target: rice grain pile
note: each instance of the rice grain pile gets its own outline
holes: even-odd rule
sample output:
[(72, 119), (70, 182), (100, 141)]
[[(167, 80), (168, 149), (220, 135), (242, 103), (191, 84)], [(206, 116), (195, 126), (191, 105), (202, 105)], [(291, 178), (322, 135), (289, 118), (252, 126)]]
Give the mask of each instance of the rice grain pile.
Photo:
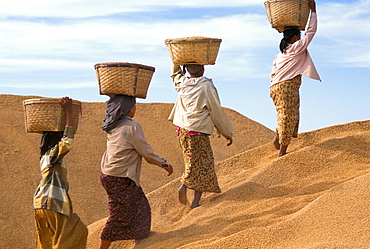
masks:
[[(226, 109), (235, 129), (235, 144), (227, 148), (225, 139), (215, 137), (211, 139), (216, 158), (216, 169), (222, 190), (221, 194), (206, 193), (201, 202), (202, 206), (192, 210), (187, 206), (178, 203), (176, 191), (183, 168), (182, 157), (172, 124), (166, 120), (172, 105), (159, 103), (138, 104), (136, 120), (142, 125), (146, 138), (158, 154), (168, 159), (175, 169), (174, 175), (168, 178), (163, 170), (143, 162), (142, 184), (152, 207), (152, 234), (135, 247), (132, 241), (115, 241), (110, 248), (181, 248), (185, 249), (192, 248), (267, 248), (280, 249), (284, 248), (319, 249), (370, 248), (370, 189), (370, 120), (350, 123), (299, 134), (298, 138), (293, 140), (285, 157), (277, 158), (277, 152), (270, 143), (274, 132), (232, 110)], [(25, 134), (22, 101), (33, 96), (0, 95), (0, 111), (1, 123), (0, 142), (3, 150), (0, 156), (0, 182), (2, 202), (0, 216), (0, 248), (34, 249), (34, 222), (32, 204), (32, 197), (40, 179), (38, 166), (40, 134)], [(65, 159), (69, 170), (70, 192), (75, 210), (89, 227), (88, 249), (97, 248), (100, 233), (108, 215), (106, 194), (99, 183), (100, 160), (105, 148), (105, 135), (101, 128), (104, 115), (104, 103), (83, 103), (83, 120), (80, 124), (73, 149)]]
[[(26, 134), (24, 120), (23, 99), (38, 98), (38, 96), (33, 96), (0, 95), (0, 141), (2, 149), (0, 156), (0, 186), (1, 190), (0, 197), (2, 201), (0, 215), (0, 248), (12, 248), (23, 249), (34, 248), (35, 230), (32, 202), (33, 195), (40, 181), (39, 162), (39, 145), (41, 138), (41, 134)], [(74, 147), (65, 159), (68, 167), (68, 177), (70, 184), (70, 192), (74, 210), (88, 226), (108, 215), (107, 197), (99, 182), (100, 163), (106, 144), (106, 136), (101, 128), (105, 114), (105, 103), (87, 103), (83, 102), (82, 107), (82, 119), (75, 137)], [(174, 174), (168, 178), (165, 171), (154, 165), (150, 165), (143, 160), (142, 179), (143, 190), (148, 193), (176, 179), (181, 175), (183, 168), (183, 160), (175, 132), (175, 127), (167, 119), (173, 104), (150, 103), (142, 104), (138, 99), (137, 112), (135, 119), (142, 125), (147, 140), (153, 147), (158, 154), (166, 158), (174, 167)], [(215, 155), (216, 161), (221, 161), (242, 152), (269, 142), (275, 134), (271, 130), (253, 121), (230, 109), (225, 109), (234, 126), (235, 134), (234, 146), (226, 147), (226, 139), (215, 136), (211, 140)]]
[[(153, 226), (151, 236), (140, 243), (136, 248), (210, 248), (316, 248), (370, 248), (370, 192), (369, 188), (370, 178), (370, 120), (329, 127), (299, 135), (298, 139), (294, 139), (287, 155), (280, 158), (275, 157), (277, 152), (270, 143), (238, 154), (217, 164), (219, 179), (223, 192), (219, 194), (206, 194), (201, 207), (192, 210), (178, 203), (175, 197), (178, 182), (174, 181), (148, 194), (153, 213)], [(89, 226), (89, 248), (96, 248), (99, 234), (104, 224), (104, 219)], [(132, 241), (114, 242), (114, 248), (133, 248)]]

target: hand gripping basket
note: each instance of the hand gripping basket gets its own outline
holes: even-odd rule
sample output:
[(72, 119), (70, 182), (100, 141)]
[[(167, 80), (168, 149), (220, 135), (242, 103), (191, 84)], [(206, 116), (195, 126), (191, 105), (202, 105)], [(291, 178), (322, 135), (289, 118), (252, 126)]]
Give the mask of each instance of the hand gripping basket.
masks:
[(186, 37), (184, 38), (166, 39), (164, 44), (166, 44), (172, 60), (174, 64), (180, 65), (189, 64), (214, 65), (217, 57), (220, 45), (222, 39), (202, 37)]
[(95, 65), (96, 73), (99, 85), (100, 93), (102, 95), (109, 95), (121, 94), (138, 97), (139, 98), (146, 98), (147, 93), (155, 68), (153, 67), (139, 64), (119, 62), (113, 63), (100, 63)]
[(268, 19), (272, 27), (278, 30), (279, 33), (283, 32), (286, 27), (294, 27), (303, 30), (305, 29), (308, 19), (310, 11), (309, 5), (308, 4), (308, 0), (268, 0), (264, 2), (264, 3)]
[[(23, 101), (23, 103), (25, 114), (25, 125), (27, 133), (41, 133), (44, 131), (64, 131), (66, 124), (66, 116), (64, 107), (59, 103), (60, 98), (38, 98), (36, 99), (28, 99)], [(79, 116), (81, 108), (81, 102), (76, 100), (72, 100), (72, 115), (74, 119), (74, 129), (76, 133), (79, 121)]]

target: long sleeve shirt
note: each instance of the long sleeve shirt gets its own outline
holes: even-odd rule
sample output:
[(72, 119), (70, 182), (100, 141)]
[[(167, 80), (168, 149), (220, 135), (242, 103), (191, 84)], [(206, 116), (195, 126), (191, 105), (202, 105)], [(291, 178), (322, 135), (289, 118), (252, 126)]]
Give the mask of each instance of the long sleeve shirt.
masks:
[(317, 28), (317, 17), (316, 12), (311, 12), (310, 20), (304, 37), (297, 41), (287, 47), (284, 53), (280, 53), (276, 55), (273, 61), (273, 66), (270, 78), (271, 78), (271, 85), (287, 80), (291, 79), (298, 75), (304, 75), (313, 79), (319, 80), (321, 81), (320, 77), (314, 65), (307, 48), (314, 36), (316, 32)]
[(175, 125), (188, 130), (209, 134), (213, 133), (214, 128), (216, 128), (218, 132), (227, 138), (232, 138), (233, 132), (232, 126), (230, 121), (223, 109), (222, 109), (218, 93), (211, 79), (205, 77), (189, 78), (184, 75), (179, 65), (173, 65), (171, 77), (174, 83), (175, 88), (178, 93), (178, 98), (168, 118)]
[(60, 142), (41, 156), (40, 163), (40, 167), (42, 179), (34, 195), (33, 204), (35, 209), (46, 209), (61, 213), (69, 217), (73, 210), (70, 198), (68, 194), (69, 186), (67, 178), (67, 168), (63, 157), (71, 150), (74, 139), (74, 127), (66, 126), (63, 137)]
[(167, 160), (154, 153), (153, 149), (146, 141), (141, 126), (126, 115), (124, 118), (119, 121), (117, 127), (107, 132), (107, 148), (102, 158), (101, 165), (101, 170), (103, 174), (119, 177), (127, 177), (133, 180), (137, 186), (140, 186), (140, 175), (141, 171), (142, 157), (149, 163), (161, 166), (166, 163)]

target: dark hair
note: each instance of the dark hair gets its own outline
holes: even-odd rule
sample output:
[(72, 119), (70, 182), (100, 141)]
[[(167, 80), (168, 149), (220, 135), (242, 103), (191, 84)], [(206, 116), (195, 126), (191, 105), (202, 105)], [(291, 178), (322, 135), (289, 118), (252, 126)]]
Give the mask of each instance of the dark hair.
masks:
[(185, 67), (187, 71), (188, 71), (190, 75), (195, 75), (202, 69), (204, 69), (204, 66), (203, 65), (195, 64), (186, 64)]
[(284, 37), (281, 41), (279, 47), (281, 52), (284, 53), (285, 49), (289, 46), (289, 42), (290, 43), (292, 38), (296, 35), (300, 35), (300, 30), (296, 28), (288, 28), (290, 29), (285, 29), (283, 33)]
[(43, 134), (40, 145), (40, 156), (42, 156), (49, 150), (57, 144), (63, 137), (64, 132), (60, 132), (44, 131)]

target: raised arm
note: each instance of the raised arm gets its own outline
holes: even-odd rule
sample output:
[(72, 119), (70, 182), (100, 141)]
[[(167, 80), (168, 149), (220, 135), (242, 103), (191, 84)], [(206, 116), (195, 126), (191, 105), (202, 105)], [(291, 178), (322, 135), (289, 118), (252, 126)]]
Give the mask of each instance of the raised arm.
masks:
[(180, 65), (174, 64), (172, 66), (172, 72), (171, 76), (170, 76), (175, 85), (175, 86), (183, 81), (183, 78), (187, 77), (183, 75), (186, 74), (182, 71)]
[(309, 3), (308, 3), (311, 10), (311, 12), (315, 12), (316, 14), (316, 5), (315, 0), (309, 0)]
[(72, 113), (72, 99), (68, 97), (64, 97), (59, 101), (61, 105), (65, 108), (66, 116), (66, 126), (74, 126), (74, 121)]
[(314, 0), (309, 0), (309, 6), (311, 10), (311, 12), (309, 22), (307, 26), (307, 29), (303, 38), (294, 43), (293, 43), (292, 47), (295, 52), (295, 53), (299, 54), (300, 53), (304, 53), (311, 42), (316, 33), (317, 29), (317, 20), (316, 5)]

